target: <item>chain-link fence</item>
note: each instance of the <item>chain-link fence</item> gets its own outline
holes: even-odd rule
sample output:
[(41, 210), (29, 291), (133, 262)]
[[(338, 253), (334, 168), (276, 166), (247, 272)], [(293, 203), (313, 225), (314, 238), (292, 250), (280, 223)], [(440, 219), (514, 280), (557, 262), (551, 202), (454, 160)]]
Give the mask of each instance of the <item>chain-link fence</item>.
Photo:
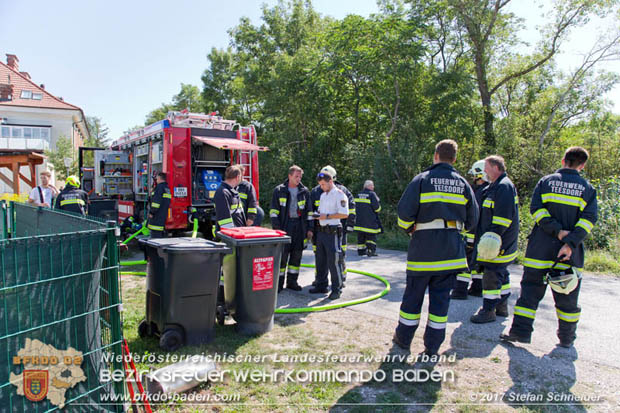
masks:
[[(122, 337), (119, 312), (118, 254), (116, 224), (12, 202), (6, 210), (9, 218), (3, 220), (3, 234), (8, 220), (11, 230), (11, 237), (0, 240), (0, 412), (47, 412), (62, 408), (70, 412), (123, 411), (122, 404), (110, 403), (109, 397), (124, 394), (124, 382), (104, 381), (101, 375), (107, 371), (122, 371), (122, 360), (108, 356), (122, 355), (121, 346)], [(44, 393), (48, 394), (40, 401), (30, 401), (39, 397)], [(39, 357), (26, 359), (22, 356)]]

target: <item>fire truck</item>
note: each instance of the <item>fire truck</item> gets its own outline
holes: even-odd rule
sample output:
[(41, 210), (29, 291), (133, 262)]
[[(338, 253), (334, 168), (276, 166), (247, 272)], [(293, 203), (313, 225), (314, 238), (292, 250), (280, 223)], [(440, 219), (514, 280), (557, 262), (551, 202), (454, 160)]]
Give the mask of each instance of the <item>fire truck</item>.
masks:
[[(229, 165), (238, 164), (245, 167), (244, 179), (253, 184), (259, 197), (259, 171), (258, 152), (269, 148), (258, 146), (255, 126), (242, 126), (233, 120), (226, 120), (214, 113), (208, 114), (191, 113), (187, 111), (169, 112), (165, 119), (125, 135), (113, 142), (109, 149), (91, 148), (81, 148), (79, 158), (82, 187), (88, 192), (91, 199), (91, 209), (99, 203), (116, 210), (119, 223), (131, 216), (141, 220), (146, 216), (157, 173), (163, 171), (167, 176), (167, 181), (172, 196), (165, 228), (171, 233), (187, 231), (194, 218), (198, 219), (200, 231), (208, 238), (212, 232), (212, 226), (215, 221), (215, 209), (214, 198), (215, 192), (224, 178), (224, 171)], [(94, 165), (84, 166), (85, 151), (92, 150), (91, 160)]]

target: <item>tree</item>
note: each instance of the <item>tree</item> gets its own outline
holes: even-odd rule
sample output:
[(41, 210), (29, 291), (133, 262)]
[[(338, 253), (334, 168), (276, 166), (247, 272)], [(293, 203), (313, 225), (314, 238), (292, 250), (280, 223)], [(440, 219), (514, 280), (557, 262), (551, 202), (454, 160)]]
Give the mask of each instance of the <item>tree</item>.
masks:
[(146, 116), (145, 125), (151, 124), (161, 120), (165, 119), (169, 111), (179, 111), (187, 109), (191, 112), (202, 112), (204, 107), (199, 87), (181, 83), (181, 88), (180, 92), (173, 96), (171, 104), (164, 103), (159, 107), (153, 110)]
[[(48, 162), (52, 164), (56, 173), (57, 178), (64, 181), (68, 175), (77, 175), (78, 171), (77, 162), (74, 149), (70, 139), (64, 136), (61, 136), (56, 143), (56, 149), (52, 151), (45, 151), (45, 154), (48, 158)], [(65, 158), (70, 158), (72, 161), (71, 166), (67, 168), (64, 162)]]
[(107, 146), (109, 129), (106, 124), (102, 122), (101, 118), (93, 116), (88, 116), (86, 117), (88, 128), (90, 133), (90, 137), (85, 141), (85, 145), (91, 147), (103, 147)]

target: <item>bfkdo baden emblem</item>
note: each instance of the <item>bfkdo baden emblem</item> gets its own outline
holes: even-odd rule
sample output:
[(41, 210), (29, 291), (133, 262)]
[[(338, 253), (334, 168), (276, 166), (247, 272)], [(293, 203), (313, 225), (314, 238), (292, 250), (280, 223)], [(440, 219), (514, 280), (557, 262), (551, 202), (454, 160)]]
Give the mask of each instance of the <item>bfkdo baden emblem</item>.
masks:
[(48, 383), (48, 370), (23, 370), (23, 384), (24, 394), (27, 399), (31, 401), (36, 402), (43, 400), (46, 396), (49, 388)]

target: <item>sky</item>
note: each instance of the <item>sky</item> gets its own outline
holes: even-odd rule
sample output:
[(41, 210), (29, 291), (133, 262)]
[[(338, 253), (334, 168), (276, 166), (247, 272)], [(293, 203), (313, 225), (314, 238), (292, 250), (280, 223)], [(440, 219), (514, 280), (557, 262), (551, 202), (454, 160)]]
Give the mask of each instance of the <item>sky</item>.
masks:
[[(161, 104), (170, 102), (174, 94), (179, 93), (181, 82), (201, 86), (201, 75), (208, 65), (207, 56), (212, 48), (225, 48), (229, 41), (228, 30), (237, 25), (241, 16), (249, 17), (254, 24), (260, 24), (262, 2), (247, 0), (210, 1), (116, 0), (34, 0), (30, 1), (0, 0), (0, 59), (6, 63), (5, 53), (18, 55), (20, 70), (28, 72), (36, 84), (44, 83), (49, 92), (83, 109), (87, 116), (98, 116), (109, 128), (109, 138), (116, 139), (128, 128), (143, 123), (146, 115)], [(313, 6), (319, 13), (341, 19), (350, 13), (366, 16), (379, 11), (375, 0), (313, 0)], [(594, 41), (595, 29), (603, 24), (596, 21), (571, 37), (558, 61), (564, 71), (576, 66), (580, 53), (586, 51)], [(536, 0), (513, 0), (511, 8), (516, 14), (527, 18), (527, 29), (520, 35), (534, 44), (539, 36), (536, 26), (542, 22)], [(620, 85), (606, 96), (613, 101), (615, 111), (620, 113)], [(620, 64), (607, 65), (608, 70), (620, 72)], [(266, 5), (275, 5), (277, 0), (267, 0)]]

